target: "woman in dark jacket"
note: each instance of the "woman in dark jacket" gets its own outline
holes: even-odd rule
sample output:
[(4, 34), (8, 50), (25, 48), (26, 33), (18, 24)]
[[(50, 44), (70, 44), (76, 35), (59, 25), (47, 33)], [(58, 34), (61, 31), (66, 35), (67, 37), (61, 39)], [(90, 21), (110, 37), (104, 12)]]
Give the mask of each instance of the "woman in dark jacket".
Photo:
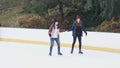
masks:
[(76, 38), (78, 37), (79, 45), (79, 54), (83, 54), (83, 52), (81, 50), (82, 42), (81, 41), (81, 37), (83, 33), (81, 32), (84, 31), (84, 32), (87, 36), (87, 33), (84, 26), (83, 25), (79, 15), (78, 16), (77, 14), (76, 19), (73, 24), (72, 27), (67, 31), (72, 31), (73, 41), (72, 45), (71, 54), (73, 54), (74, 46), (76, 42)]

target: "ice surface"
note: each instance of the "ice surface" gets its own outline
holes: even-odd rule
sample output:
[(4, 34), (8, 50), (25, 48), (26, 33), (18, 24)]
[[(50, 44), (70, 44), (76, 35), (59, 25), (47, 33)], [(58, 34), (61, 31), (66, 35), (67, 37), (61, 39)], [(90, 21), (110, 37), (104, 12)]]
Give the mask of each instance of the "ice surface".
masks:
[(54, 45), (53, 52), (52, 56), (50, 56), (48, 55), (49, 51), (49, 45), (41, 45), (29, 44), (21, 43), (5, 42), (1, 41), (0, 44), (0, 68), (120, 68), (120, 54), (116, 53), (103, 52), (99, 51), (85, 50), (83, 49), (84, 54), (78, 54), (78, 50), (77, 48), (75, 49), (73, 54), (70, 54), (70, 48), (61, 47), (61, 51), (63, 54), (63, 56), (58, 56), (57, 53), (57, 47), (55, 46)]

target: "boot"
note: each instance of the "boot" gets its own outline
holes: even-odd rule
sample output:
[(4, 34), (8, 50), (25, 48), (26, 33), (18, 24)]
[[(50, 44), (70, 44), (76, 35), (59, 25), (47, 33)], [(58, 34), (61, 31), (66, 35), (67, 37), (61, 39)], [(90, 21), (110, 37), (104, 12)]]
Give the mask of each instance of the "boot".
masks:
[(75, 45), (72, 45), (71, 54), (73, 54), (74, 46)]
[(83, 54), (83, 52), (81, 51), (79, 51), (79, 54)]
[(58, 53), (58, 55), (62, 55), (62, 53)]
[(71, 50), (71, 54), (73, 54), (73, 50)]
[(49, 56), (52, 56), (52, 53), (49, 53)]

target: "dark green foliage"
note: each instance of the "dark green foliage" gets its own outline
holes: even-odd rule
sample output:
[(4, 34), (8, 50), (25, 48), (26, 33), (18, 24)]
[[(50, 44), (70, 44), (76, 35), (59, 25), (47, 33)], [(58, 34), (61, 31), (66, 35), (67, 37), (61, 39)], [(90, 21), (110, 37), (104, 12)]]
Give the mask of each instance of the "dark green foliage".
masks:
[(10, 7), (15, 7), (21, 4), (21, 1), (20, 3), (21, 0), (0, 0), (0, 7), (3, 9), (12, 8)]
[(24, 7), (24, 11), (28, 13), (32, 13), (39, 14), (41, 16), (45, 16), (47, 14), (48, 10), (49, 9), (54, 7), (57, 6), (57, 1), (55, 0), (29, 0)]
[[(97, 27), (101, 28), (103, 26), (99, 26), (104, 23), (102, 22), (106, 23), (103, 21), (108, 21), (107, 23), (111, 21), (111, 19), (115, 17), (119, 17), (120, 15), (120, 6), (119, 8), (120, 4), (119, 5), (120, 1), (120, 0), (0, 0), (0, 14), (4, 14), (2, 13), (5, 11), (7, 11), (14, 7), (19, 6), (23, 7), (23, 13), (26, 12), (24, 13), (36, 14), (47, 19), (48, 19), (49, 24), (51, 24), (53, 19), (53, 18), (58, 17), (60, 19), (60, 23), (62, 24), (61, 26), (64, 28), (70, 28), (72, 24), (75, 19), (76, 14), (77, 15), (80, 15), (84, 25), (86, 26), (88, 30), (93, 30)], [(109, 29), (109, 25), (106, 29)], [(62, 26), (63, 24), (65, 26)], [(4, 9), (4, 11), (2, 10)]]

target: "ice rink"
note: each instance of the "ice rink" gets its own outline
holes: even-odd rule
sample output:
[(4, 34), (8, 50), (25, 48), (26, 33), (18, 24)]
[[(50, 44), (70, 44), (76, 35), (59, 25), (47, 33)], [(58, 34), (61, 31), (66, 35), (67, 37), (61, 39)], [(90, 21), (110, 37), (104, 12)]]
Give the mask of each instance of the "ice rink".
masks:
[(51, 56), (48, 55), (49, 51), (49, 46), (47, 45), (43, 45), (27, 44), (20, 43), (6, 42), (0, 42), (0, 68), (120, 68), (120, 54), (115, 53), (103, 52), (99, 51), (87, 50), (83, 49), (84, 54), (78, 54), (78, 49), (76, 48), (74, 52), (74, 54), (70, 54), (70, 48), (62, 47), (61, 46), (61, 50), (63, 54), (63, 56), (58, 56), (57, 53), (57, 47), (55, 46), (53, 50), (53, 55)]
[[(48, 30), (38, 29), (29, 29), (11, 28), (0, 28), (0, 68), (120, 68), (120, 33), (114, 33), (88, 32), (88, 36), (84, 36), (82, 42), (83, 40), (83, 45), (82, 52), (83, 50), (84, 54), (78, 54), (78, 48), (76, 47), (73, 54), (70, 54), (72, 39), (71, 32), (68, 32), (62, 33), (60, 38), (61, 42), (61, 51), (63, 54), (62, 56), (58, 56), (57, 53), (57, 48), (58, 47), (54, 46), (52, 56), (49, 56), (49, 46), (50, 48), (49, 41), (49, 37), (47, 34)], [(75, 46), (78, 46), (78, 41)]]

